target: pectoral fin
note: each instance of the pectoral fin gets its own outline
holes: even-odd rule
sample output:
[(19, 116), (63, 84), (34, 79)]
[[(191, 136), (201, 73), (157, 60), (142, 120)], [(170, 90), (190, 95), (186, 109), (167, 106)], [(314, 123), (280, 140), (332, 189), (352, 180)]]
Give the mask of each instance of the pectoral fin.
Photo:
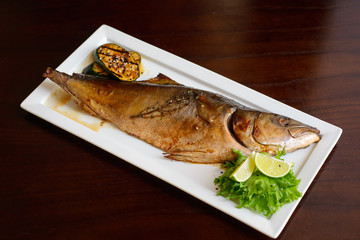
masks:
[(205, 121), (209, 123), (213, 122), (219, 114), (215, 106), (203, 95), (199, 95), (199, 96), (196, 103), (197, 105), (197, 110), (199, 117), (200, 117)]

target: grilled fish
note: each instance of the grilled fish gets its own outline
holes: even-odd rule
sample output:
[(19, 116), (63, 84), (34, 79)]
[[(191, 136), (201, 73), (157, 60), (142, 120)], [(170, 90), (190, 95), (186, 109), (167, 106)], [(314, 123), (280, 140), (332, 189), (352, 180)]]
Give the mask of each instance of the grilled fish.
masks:
[(199, 163), (220, 163), (234, 159), (233, 149), (241, 150), (247, 156), (253, 151), (261, 152), (265, 151), (272, 154), (285, 147), (286, 152), (291, 152), (309, 145), (320, 140), (319, 130), (284, 116), (249, 109), (234, 101), (218, 94), (184, 86), (163, 75), (145, 81), (123, 82), (74, 73), (73, 76), (48, 68), (42, 76), (47, 77), (64, 89), (74, 100), (79, 106), (92, 115), (113, 123), (121, 130), (165, 151), (164, 156), (170, 159)]

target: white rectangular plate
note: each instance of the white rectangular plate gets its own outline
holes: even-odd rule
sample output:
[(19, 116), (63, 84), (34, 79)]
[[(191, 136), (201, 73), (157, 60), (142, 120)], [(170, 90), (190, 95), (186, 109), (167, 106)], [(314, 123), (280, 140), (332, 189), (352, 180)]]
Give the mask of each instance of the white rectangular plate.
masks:
[[(22, 108), (83, 139), (154, 175), (235, 218), (270, 237), (275, 238), (280, 234), (301, 199), (284, 206), (275, 214), (268, 219), (247, 209), (237, 209), (235, 203), (224, 198), (216, 195), (216, 187), (213, 183), (215, 177), (220, 175), (220, 166), (196, 164), (172, 161), (163, 157), (162, 151), (122, 132), (108, 123), (103, 124), (100, 120), (90, 116), (78, 108), (57, 85), (46, 78), (21, 104)], [(325, 122), (268, 97), (231, 80), (126, 34), (106, 25), (102, 25), (56, 69), (68, 73), (79, 72), (92, 61), (92, 53), (99, 45), (109, 42), (114, 42), (129, 50), (140, 52), (145, 72), (141, 78), (145, 79), (155, 76), (159, 73), (163, 73), (173, 79), (185, 85), (218, 93), (231, 98), (251, 108), (282, 114), (302, 122), (318, 128), (321, 132), (322, 138), (320, 142), (302, 150), (287, 154), (285, 160), (295, 163), (294, 172), (302, 180), (298, 190), (304, 194), (338, 140), (342, 132), (340, 128)]]

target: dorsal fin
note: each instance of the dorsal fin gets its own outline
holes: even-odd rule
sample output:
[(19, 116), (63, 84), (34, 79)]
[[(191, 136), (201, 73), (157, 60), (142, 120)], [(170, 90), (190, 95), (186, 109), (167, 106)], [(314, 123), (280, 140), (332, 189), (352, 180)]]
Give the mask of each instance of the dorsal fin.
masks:
[(155, 84), (170, 85), (183, 85), (181, 84), (180, 84), (163, 74), (161, 73), (159, 73), (156, 77), (146, 80), (140, 81), (138, 82), (145, 83)]
[(109, 77), (99, 76), (86, 74), (80, 73), (73, 73), (72, 76), (73, 77), (86, 80), (107, 80), (111, 79)]
[(209, 123), (212, 123), (216, 118), (219, 114), (215, 106), (209, 101), (205, 95), (201, 94), (197, 99), (197, 111), (199, 116), (205, 121)]

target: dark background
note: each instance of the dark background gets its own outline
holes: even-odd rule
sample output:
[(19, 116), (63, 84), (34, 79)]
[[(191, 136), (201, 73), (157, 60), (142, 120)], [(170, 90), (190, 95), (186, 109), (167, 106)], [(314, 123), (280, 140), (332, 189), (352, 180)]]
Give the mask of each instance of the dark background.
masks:
[(187, 1), (92, 1), (29, 1), (1, 0), (0, 5), (0, 66), (1, 72), (0, 119), (0, 239), (235, 239), (268, 239), (264, 235), (172, 186), (141, 170), (21, 109), (19, 104), (43, 81), (42, 74), (47, 66), (57, 67), (61, 63), (102, 24), (107, 24), (126, 33), (218, 73), (309, 114), (340, 127), (344, 132), (278, 239), (360, 239), (360, 150), (360, 96), (360, 0), (332, 1), (240, 1), (236, 0), (222, 1), (205, 0)]

